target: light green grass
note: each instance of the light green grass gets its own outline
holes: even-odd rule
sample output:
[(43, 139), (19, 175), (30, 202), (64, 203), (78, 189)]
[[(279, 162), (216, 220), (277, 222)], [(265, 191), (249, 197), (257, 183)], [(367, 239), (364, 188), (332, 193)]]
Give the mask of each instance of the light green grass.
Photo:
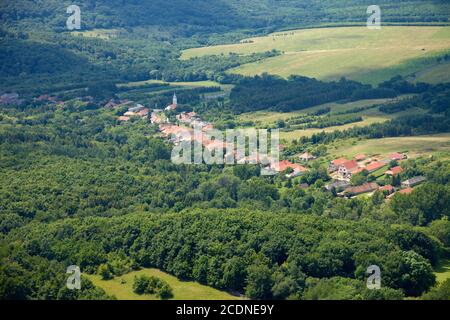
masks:
[(310, 137), (314, 134), (325, 132), (332, 132), (336, 130), (340, 130), (341, 131), (356, 127), (357, 126), (362, 127), (370, 125), (376, 123), (381, 123), (389, 120), (391, 118), (387, 115), (383, 116), (363, 116), (363, 121), (351, 123), (339, 126), (335, 126), (326, 128), (314, 128), (284, 132), (280, 132), (280, 139), (283, 139), (287, 141), (291, 141), (295, 139), (299, 139), (301, 137)]
[(437, 282), (441, 283), (450, 278), (450, 259), (446, 259), (448, 260), (442, 260), (435, 270), (435, 273)]
[[(353, 102), (341, 104), (337, 103), (329, 103), (316, 106), (300, 110), (289, 112), (283, 113), (279, 112), (263, 111), (252, 112), (241, 114), (238, 119), (243, 122), (248, 121), (252, 121), (256, 124), (261, 125), (268, 125), (275, 122), (279, 120), (286, 120), (293, 117), (306, 114), (315, 112), (321, 109), (330, 108), (330, 114), (350, 110), (355, 108), (366, 107), (374, 105), (380, 105), (398, 100), (396, 99), (370, 99), (366, 100), (361, 100)], [(364, 112), (366, 115), (373, 114), (373, 110), (371, 111), (370, 109)]]
[(89, 38), (98, 38), (104, 40), (109, 40), (113, 38), (116, 38), (120, 31), (121, 30), (115, 29), (92, 29), (94, 30), (80, 31), (74, 31), (70, 33), (74, 36), (81, 36)]
[(170, 86), (177, 87), (195, 88), (204, 87), (220, 87), (224, 90), (231, 90), (232, 86), (233, 85), (226, 85), (213, 81), (207, 81), (185, 82), (167, 82), (159, 80), (147, 80), (145, 81), (131, 82), (123, 84), (119, 84), (118, 87), (137, 87), (144, 86), (148, 84), (166, 84)]
[(241, 66), (229, 71), (245, 75), (253, 75), (265, 72), (276, 74), (286, 77), (292, 74), (297, 74), (326, 80), (337, 79), (343, 76), (368, 83), (378, 83), (397, 74), (408, 75), (422, 70), (425, 66), (417, 59), (430, 57), (442, 51), (450, 49), (450, 27), (386, 26), (379, 30), (370, 30), (365, 27), (347, 27), (307, 29), (272, 34), (267, 36), (248, 39), (252, 42), (190, 49), (183, 52), (182, 59), (213, 54), (227, 54), (232, 52), (240, 54), (250, 54), (254, 52), (263, 52), (275, 49), (282, 51), (282, 55)]
[(416, 82), (424, 82), (434, 84), (450, 82), (450, 62), (446, 63), (443, 63), (433, 66), (422, 71), (416, 74), (412, 81)]
[(142, 270), (131, 272), (122, 276), (109, 280), (102, 280), (100, 276), (96, 275), (86, 275), (93, 283), (95, 285), (105, 290), (108, 295), (113, 295), (119, 300), (157, 300), (158, 298), (154, 295), (139, 295), (133, 292), (132, 288), (135, 276), (145, 275), (148, 276), (155, 276), (167, 282), (173, 290), (174, 300), (229, 300), (240, 299), (240, 298), (232, 295), (198, 283), (189, 281), (180, 281), (175, 277), (168, 274), (157, 269), (142, 269)]
[(335, 157), (342, 156), (353, 157), (358, 154), (365, 154), (370, 155), (377, 154), (386, 155), (395, 152), (408, 152), (408, 157), (413, 157), (429, 155), (438, 152), (450, 152), (450, 133), (446, 133), (444, 134), (419, 136), (411, 137), (402, 137), (375, 139), (364, 140), (360, 141), (353, 139), (344, 140), (335, 145), (335, 147), (328, 150), (331, 155)]

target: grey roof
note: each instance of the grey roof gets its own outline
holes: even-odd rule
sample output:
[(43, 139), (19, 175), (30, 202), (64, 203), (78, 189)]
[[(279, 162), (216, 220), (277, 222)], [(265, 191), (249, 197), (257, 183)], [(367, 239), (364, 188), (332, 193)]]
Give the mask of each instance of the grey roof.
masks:
[(425, 181), (426, 179), (426, 178), (422, 176), (418, 176), (414, 177), (403, 182), (401, 183), (406, 184), (412, 185)]

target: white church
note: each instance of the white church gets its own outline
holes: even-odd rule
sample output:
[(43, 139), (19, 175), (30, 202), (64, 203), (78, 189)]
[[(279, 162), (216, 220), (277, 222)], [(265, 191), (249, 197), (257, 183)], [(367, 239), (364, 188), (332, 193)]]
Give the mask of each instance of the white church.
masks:
[(173, 96), (172, 104), (167, 106), (165, 109), (166, 111), (175, 110), (177, 107), (177, 97), (175, 92)]

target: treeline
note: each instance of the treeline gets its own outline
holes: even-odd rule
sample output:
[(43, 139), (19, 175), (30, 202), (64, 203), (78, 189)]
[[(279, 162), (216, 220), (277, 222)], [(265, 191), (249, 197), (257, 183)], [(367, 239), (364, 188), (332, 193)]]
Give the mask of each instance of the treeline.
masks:
[(236, 85), (231, 92), (230, 99), (230, 107), (237, 113), (247, 112), (267, 109), (277, 111), (286, 112), (303, 109), (314, 106), (336, 101), (353, 101), (366, 99), (392, 98), (401, 94), (431, 92), (431, 86), (423, 83), (411, 84), (400, 77), (396, 77), (381, 84), (376, 88), (343, 78), (339, 81), (335, 82), (324, 82), (309, 78), (300, 76), (291, 76), (287, 79), (285, 79), (267, 74), (262, 74), (261, 76), (249, 77), (238, 80)]
[[(95, 272), (99, 265), (111, 259), (117, 260), (124, 255), (130, 258), (136, 266), (160, 268), (182, 279), (192, 279), (216, 288), (238, 291), (253, 299), (296, 299), (307, 298), (315, 288), (327, 278), (340, 277), (344, 281), (365, 282), (367, 266), (375, 264), (383, 270), (383, 289), (374, 293), (367, 290), (359, 293), (362, 299), (400, 299), (405, 295), (419, 296), (435, 283), (432, 267), (428, 261), (439, 251), (439, 244), (422, 232), (406, 227), (389, 227), (377, 222), (360, 222), (329, 220), (318, 217), (278, 214), (274, 220), (274, 213), (253, 212), (246, 210), (196, 210), (180, 214), (136, 214), (118, 218), (98, 218), (72, 219), (50, 224), (32, 224), (17, 233), (13, 232), (6, 239), (11, 243), (19, 243), (26, 255), (39, 256), (48, 261), (79, 265), (83, 272)], [(336, 295), (345, 294), (339, 288), (331, 288)], [(20, 286), (21, 275), (13, 279), (20, 282), (7, 284)]]
[(277, 111), (285, 112), (303, 109), (313, 106), (335, 101), (344, 100), (357, 100), (365, 98), (382, 98), (393, 97), (397, 94), (391, 89), (374, 89), (368, 85), (363, 85), (357, 82), (344, 79), (344, 78), (337, 82), (324, 82), (305, 77), (297, 76), (292, 76), (286, 80), (279, 77), (263, 74), (264, 75), (242, 79), (232, 90), (230, 96), (230, 107), (237, 113), (247, 112), (267, 109)]

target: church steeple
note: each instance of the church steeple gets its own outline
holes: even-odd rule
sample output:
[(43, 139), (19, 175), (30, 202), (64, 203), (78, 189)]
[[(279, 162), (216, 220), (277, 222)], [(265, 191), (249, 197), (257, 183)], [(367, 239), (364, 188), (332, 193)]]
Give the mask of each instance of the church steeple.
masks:
[(177, 97), (175, 92), (174, 91), (173, 100), (172, 104), (175, 106), (177, 105)]

